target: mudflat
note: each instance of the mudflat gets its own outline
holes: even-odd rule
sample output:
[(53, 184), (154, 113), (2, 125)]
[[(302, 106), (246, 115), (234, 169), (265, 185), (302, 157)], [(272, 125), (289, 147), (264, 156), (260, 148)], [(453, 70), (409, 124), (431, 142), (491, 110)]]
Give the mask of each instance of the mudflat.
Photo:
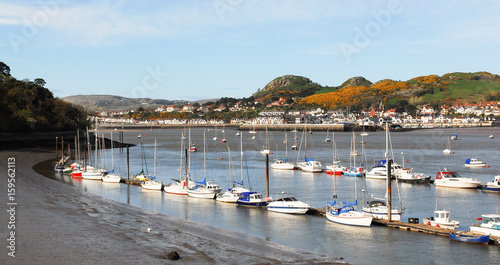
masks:
[[(243, 234), (224, 230), (149, 211), (80, 191), (71, 186), (43, 176), (33, 170), (34, 165), (51, 158), (54, 152), (41, 148), (27, 148), (23, 149), (0, 151), (0, 166), (1, 175), (0, 186), (2, 197), (0, 218), (0, 237), (4, 243), (0, 255), (0, 264), (108, 264), (112, 263), (165, 264), (181, 263), (192, 264), (345, 264), (341, 259), (302, 251)], [(170, 260), (165, 257), (174, 250), (183, 258), (180, 260)], [(14, 179), (14, 201), (9, 201), (7, 194), (13, 194), (7, 185)], [(14, 252), (6, 246), (13, 245), (8, 239), (14, 231)], [(12, 221), (12, 212), (14, 212), (14, 228), (8, 224)], [(6, 173), (12, 168), (16, 169), (14, 175)]]

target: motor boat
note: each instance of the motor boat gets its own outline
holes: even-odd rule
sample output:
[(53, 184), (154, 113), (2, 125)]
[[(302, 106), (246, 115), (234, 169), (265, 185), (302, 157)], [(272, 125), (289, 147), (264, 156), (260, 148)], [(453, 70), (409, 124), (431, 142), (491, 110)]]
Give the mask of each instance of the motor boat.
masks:
[(477, 221), (481, 221), (481, 223), (479, 224), (475, 224), (469, 227), (469, 229), (471, 232), (480, 234), (489, 235), (497, 237), (500, 237), (500, 214), (483, 214), (482, 217), (478, 218), (477, 217)]
[(483, 191), (494, 192), (500, 192), (500, 175), (496, 175), (498, 176), (495, 176), (494, 180), (486, 183), (482, 188)]
[(460, 223), (460, 222), (454, 220), (450, 220), (450, 212), (446, 210), (442, 209), (444, 210), (438, 210), (434, 211), (434, 217), (424, 218), (424, 221), (423, 219), (424, 224), (433, 226), (438, 227), (454, 230), (459, 227)]
[(487, 166), (486, 162), (477, 160), (476, 158), (470, 158), (465, 161), (465, 167), (485, 167)]
[(294, 197), (289, 195), (289, 193), (283, 192), (280, 194), (278, 194), (277, 198), (269, 203), (267, 206), (268, 211), (280, 212), (281, 213), (300, 214), (304, 214), (310, 209), (310, 205), (298, 200)]
[(444, 171), (439, 171), (435, 179), (434, 184), (438, 187), (461, 188), (477, 188), (481, 185), (481, 181), (472, 178), (468, 178), (462, 177), (459, 173), (455, 172), (449, 171), (445, 168)]

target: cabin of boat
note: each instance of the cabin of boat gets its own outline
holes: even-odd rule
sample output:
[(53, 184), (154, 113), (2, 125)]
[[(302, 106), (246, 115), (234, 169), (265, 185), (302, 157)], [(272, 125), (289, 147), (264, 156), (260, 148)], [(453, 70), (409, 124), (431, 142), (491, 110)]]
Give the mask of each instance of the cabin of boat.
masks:
[(245, 206), (260, 207), (267, 206), (269, 202), (265, 199), (261, 193), (255, 192), (241, 192), (238, 199), (236, 202), (237, 205)]

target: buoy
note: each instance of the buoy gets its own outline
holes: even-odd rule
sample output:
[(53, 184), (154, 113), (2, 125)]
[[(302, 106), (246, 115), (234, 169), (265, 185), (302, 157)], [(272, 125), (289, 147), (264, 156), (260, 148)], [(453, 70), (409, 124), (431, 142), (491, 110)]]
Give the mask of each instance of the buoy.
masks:
[(438, 224), (436, 224), (436, 227), (440, 227), (440, 225)]
[(220, 157), (220, 160), (223, 160), (223, 157)]
[(486, 168), (489, 168), (491, 166), (487, 165), (486, 164)]
[(429, 222), (427, 222), (427, 225), (431, 225), (431, 223)]

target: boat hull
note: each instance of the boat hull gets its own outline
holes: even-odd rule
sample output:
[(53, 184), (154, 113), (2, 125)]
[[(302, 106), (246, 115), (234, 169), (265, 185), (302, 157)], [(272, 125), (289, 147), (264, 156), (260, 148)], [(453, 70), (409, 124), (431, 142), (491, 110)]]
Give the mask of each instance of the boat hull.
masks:
[(101, 180), (103, 174), (100, 172), (83, 172), (82, 174), (82, 178), (88, 180)]
[(120, 177), (116, 175), (107, 175), (102, 177), (102, 181), (108, 183), (119, 183), (121, 181), (121, 177)]
[(190, 197), (202, 199), (214, 199), (216, 195), (214, 192), (198, 192), (190, 190), (187, 193), (188, 196)]
[(305, 214), (309, 209), (309, 207), (298, 207), (288, 206), (290, 207), (284, 206), (274, 206), (268, 205), (267, 208), (268, 211), (291, 214)]
[(264, 207), (268, 205), (268, 202), (264, 201), (251, 201), (237, 200), (236, 203), (238, 206), (253, 207)]
[(469, 230), (473, 233), (476, 233), (485, 235), (489, 235), (497, 237), (500, 237), (500, 229), (495, 229), (484, 227), (473, 225), (474, 226), (470, 226)]
[(450, 239), (455, 241), (467, 243), (483, 244), (487, 244), (489, 243), (490, 235), (486, 235), (478, 236), (462, 234), (456, 234), (450, 233), (449, 235)]
[(447, 181), (443, 182), (438, 180), (435, 180), (434, 184), (438, 187), (456, 188), (460, 188), (471, 189), (478, 188), (481, 183), (476, 181), (464, 182), (466, 181)]
[(162, 189), (162, 183), (158, 183), (160, 184), (143, 184), (141, 185), (143, 189), (150, 190), (161, 191)]
[(346, 225), (357, 226), (367, 227), (371, 226), (372, 221), (374, 217), (366, 215), (360, 212), (352, 212), (342, 213), (338, 215), (331, 214), (329, 211), (326, 214), (327, 219), (333, 222), (342, 224)]
[(186, 187), (185, 186), (172, 184), (173, 185), (168, 185), (163, 188), (166, 193), (178, 195), (188, 195), (188, 188)]

